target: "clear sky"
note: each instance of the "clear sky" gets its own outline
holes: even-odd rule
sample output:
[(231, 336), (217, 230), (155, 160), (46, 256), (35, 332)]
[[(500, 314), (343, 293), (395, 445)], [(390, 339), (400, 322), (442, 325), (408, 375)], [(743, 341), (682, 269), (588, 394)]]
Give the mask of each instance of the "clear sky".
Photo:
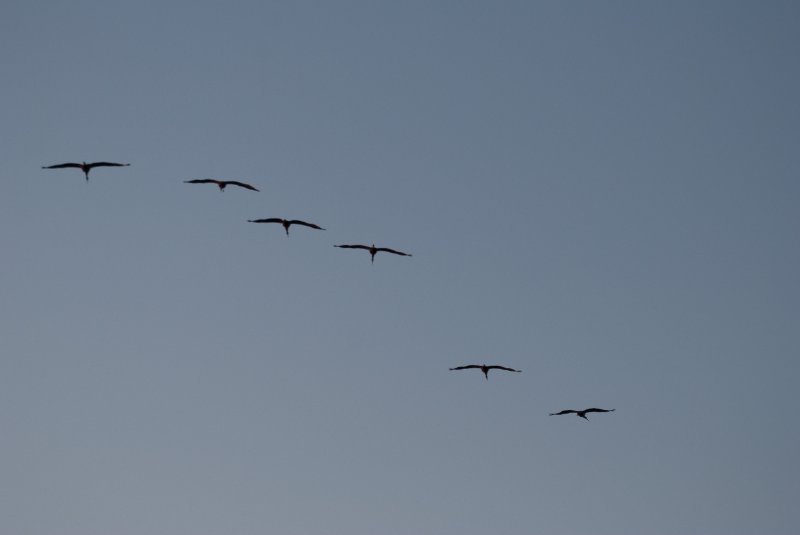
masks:
[[(794, 1), (500, 1), (70, 2), (10, 0), (0, 6), (2, 174), (0, 216), (0, 533), (12, 535), (424, 534), (673, 535), (792, 535), (800, 532), (800, 432), (796, 412), (800, 374), (800, 176), (800, 7)], [(79, 169), (43, 170), (41, 166), (83, 160), (129, 162), (131, 167), (94, 169), (88, 185)], [(305, 219), (327, 228), (321, 231), (246, 223), (265, 216)], [(183, 184), (189, 178), (246, 180), (262, 192)], [(373, 243), (412, 253), (405, 257), (332, 248), (339, 243)], [(524, 373), (453, 371), (449, 367), (483, 362), (519, 368)], [(617, 409), (585, 420), (547, 413), (595, 406)]]

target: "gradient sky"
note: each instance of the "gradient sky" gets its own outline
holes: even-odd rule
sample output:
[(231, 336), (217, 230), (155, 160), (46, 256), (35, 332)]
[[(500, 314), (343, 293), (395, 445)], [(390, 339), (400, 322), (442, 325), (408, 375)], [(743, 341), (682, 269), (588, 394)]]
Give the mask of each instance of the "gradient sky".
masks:
[[(800, 430), (795, 412), (800, 375), (800, 179), (800, 8), (796, 2), (685, 1), (411, 2), (10, 1), (0, 5), (2, 186), (0, 222), (0, 533), (12, 535), (423, 534), (793, 535), (800, 532)], [(130, 162), (131, 167), (94, 169), (88, 185), (79, 170), (42, 170), (41, 166), (84, 159)], [(373, 243), (411, 252), (412, 258), (335, 249), (332, 244)], [(248, 181), (262, 192), (183, 184), (206, 176)], [(246, 223), (261, 217), (300, 218), (328, 228), (322, 231)], [(522, 374), (447, 371), (452, 366), (485, 362), (520, 368)], [(609, 415), (549, 417), (549, 411), (595, 406), (617, 409)]]

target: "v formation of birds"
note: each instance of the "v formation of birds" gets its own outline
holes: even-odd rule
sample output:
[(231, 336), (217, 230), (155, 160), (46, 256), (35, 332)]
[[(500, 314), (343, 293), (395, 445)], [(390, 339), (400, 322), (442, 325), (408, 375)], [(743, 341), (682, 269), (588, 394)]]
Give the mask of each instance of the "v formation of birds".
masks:
[[(128, 167), (129, 163), (118, 163), (102, 161), (89, 163), (85, 162), (78, 163), (72, 162), (43, 166), (42, 169), (53, 169), (76, 168), (82, 170), (88, 183), (90, 170), (97, 167)], [(240, 181), (206, 178), (186, 180), (184, 182), (190, 184), (212, 184), (217, 186), (220, 192), (224, 192), (226, 187), (233, 186), (257, 192), (261, 191), (249, 184)], [(303, 226), (318, 230), (327, 230), (316, 224), (296, 219), (291, 220), (280, 218), (264, 218), (262, 219), (247, 220), (251, 223), (272, 223), (279, 224), (284, 228), (287, 238), (289, 234), (289, 228), (293, 225)], [(373, 264), (375, 256), (378, 252), (385, 252), (400, 256), (412, 257), (411, 254), (387, 247), (377, 247), (373, 244), (369, 245), (355, 244), (340, 244), (333, 247), (348, 249), (360, 249), (368, 251)], [(493, 369), (519, 373), (522, 371), (501, 365), (470, 364), (450, 368), (450, 371), (455, 371), (469, 369), (478, 369), (483, 373), (487, 382), (489, 377), (489, 371)], [(605, 409), (593, 407), (580, 410), (568, 409), (548, 414), (552, 416), (574, 414), (578, 417), (588, 421), (587, 413), (606, 413), (615, 411), (615, 409)]]

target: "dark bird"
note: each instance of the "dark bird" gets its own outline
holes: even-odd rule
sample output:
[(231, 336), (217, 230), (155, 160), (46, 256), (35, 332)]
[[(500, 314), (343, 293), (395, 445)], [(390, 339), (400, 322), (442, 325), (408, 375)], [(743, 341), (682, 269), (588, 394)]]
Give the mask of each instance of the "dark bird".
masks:
[(550, 413), (550, 416), (557, 415), (562, 415), (567, 414), (574, 413), (578, 416), (588, 421), (588, 419), (586, 416), (587, 413), (598, 412), (602, 413), (611, 412), (615, 411), (615, 409), (608, 410), (599, 408), (588, 408), (580, 411), (574, 410), (563, 410), (559, 412), (555, 413)]
[(196, 184), (204, 184), (208, 183), (215, 184), (219, 187), (220, 191), (224, 191), (225, 187), (229, 185), (233, 185), (254, 191), (260, 191), (252, 186), (248, 184), (242, 182), (236, 181), (227, 181), (212, 179), (194, 179), (184, 181), (185, 183)]
[(89, 177), (89, 171), (95, 167), (105, 167), (103, 166), (114, 167), (129, 166), (130, 164), (125, 164), (109, 162), (97, 162), (89, 163), (84, 162), (80, 163), (65, 163), (48, 166), (43, 166), (42, 169), (76, 168), (80, 169), (85, 173), (85, 177), (88, 183)]
[(267, 218), (265, 219), (248, 220), (248, 222), (255, 223), (280, 223), (284, 227), (287, 237), (289, 234), (289, 227), (294, 224), (309, 227), (315, 229), (321, 230), (325, 230), (325, 229), (315, 224), (299, 220), (288, 220), (280, 218)]
[(489, 370), (494, 369), (498, 369), (513, 372), (520, 372), (522, 371), (502, 366), (496, 365), (487, 365), (483, 364), (481, 365), (468, 365), (451, 368), (450, 367), (450, 371), (468, 369), (480, 369), (484, 374), (486, 379), (488, 380), (488, 374)]
[(362, 249), (366, 250), (370, 253), (371, 257), (371, 262), (374, 262), (374, 258), (376, 253), (381, 251), (390, 253), (402, 256), (412, 256), (412, 255), (392, 249), (383, 247), (377, 247), (373, 244), (370, 246), (356, 244), (352, 245), (334, 245), (334, 247), (356, 249)]

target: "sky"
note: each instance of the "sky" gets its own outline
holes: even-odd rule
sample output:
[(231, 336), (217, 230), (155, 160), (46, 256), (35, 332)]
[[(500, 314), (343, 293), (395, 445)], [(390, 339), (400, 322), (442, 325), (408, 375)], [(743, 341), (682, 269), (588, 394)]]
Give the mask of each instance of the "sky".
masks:
[[(800, 366), (799, 213), (800, 7), (792, 1), (335, 1), (10, 1), (0, 5), (0, 139), (3, 153), (0, 182), (0, 532), (12, 535), (397, 534), (788, 535), (800, 532), (800, 434), (795, 413)], [(130, 162), (130, 167), (93, 169), (88, 184), (79, 169), (40, 169), (59, 162)], [(262, 191), (184, 184), (183, 180), (208, 177), (247, 181)], [(316, 222), (322, 230), (247, 223), (266, 216)], [(411, 252), (408, 257), (331, 247), (355, 242)], [(513, 367), (523, 373), (455, 371), (450, 367), (485, 363)], [(591, 407), (615, 408), (609, 414), (548, 416), (552, 412)]]

